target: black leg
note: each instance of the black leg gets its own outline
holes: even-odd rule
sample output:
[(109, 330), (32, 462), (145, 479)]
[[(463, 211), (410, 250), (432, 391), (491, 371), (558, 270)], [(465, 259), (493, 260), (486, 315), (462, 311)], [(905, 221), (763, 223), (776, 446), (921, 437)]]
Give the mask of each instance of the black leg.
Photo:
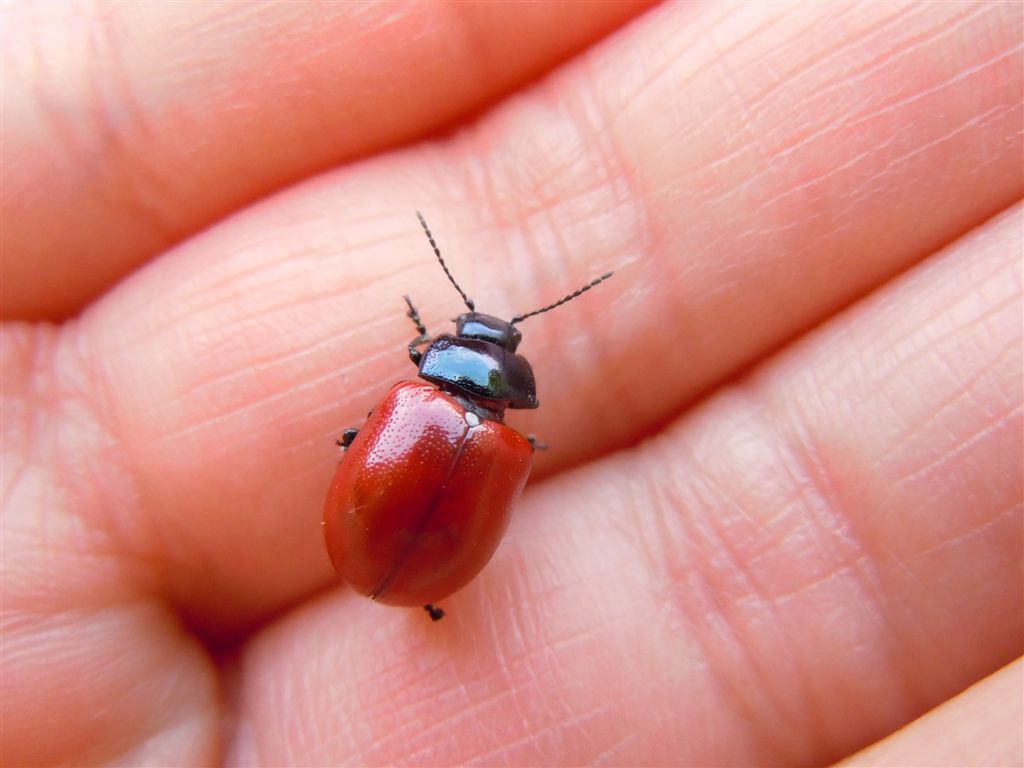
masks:
[(407, 295), (403, 297), (409, 308), (407, 315), (413, 321), (417, 331), (422, 336), (427, 336), (427, 330), (422, 322), (417, 309), (413, 305), (409, 296)]
[(423, 335), (417, 337), (409, 343), (408, 348), (409, 357), (413, 364), (418, 366), (422, 358), (422, 352), (415, 348), (432, 340), (431, 336), (421, 336)]
[(407, 315), (414, 323), (419, 335), (409, 343), (408, 348), (409, 357), (414, 364), (418, 366), (423, 354), (416, 348), (433, 340), (429, 334), (409, 296), (403, 297), (409, 308)]
[(538, 438), (532, 434), (528, 434), (527, 437), (531, 447), (534, 451), (541, 450), (547, 450), (549, 447), (549, 445), (544, 443), (539, 442)]
[(359, 430), (356, 428), (349, 428), (344, 430), (342, 438), (336, 441), (337, 445), (346, 450), (348, 449), (356, 437)]
[(425, 611), (429, 614), (431, 619), (435, 622), (441, 620), (445, 616), (445, 612), (441, 609), (436, 607), (431, 604), (423, 606)]

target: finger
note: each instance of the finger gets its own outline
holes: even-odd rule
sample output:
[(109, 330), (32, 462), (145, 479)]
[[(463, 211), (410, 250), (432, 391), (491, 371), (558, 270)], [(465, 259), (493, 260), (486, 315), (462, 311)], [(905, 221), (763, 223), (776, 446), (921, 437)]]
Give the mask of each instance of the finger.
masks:
[[(624, 196), (621, 176), (609, 175), (600, 144), (567, 140), (573, 118), (550, 114), (543, 89), (484, 121), (475, 138), (379, 160), (283, 193), (181, 247), (128, 281), (67, 332), (65, 344), (97, 401), (100, 422), (120, 443), (125, 473), (135, 481), (137, 504), (121, 510), (133, 540), (195, 622), (229, 631), (278, 609), (331, 579), (319, 531), (320, 508), (338, 454), (333, 442), (343, 428), (358, 425), (389, 383), (413, 374), (402, 349), (415, 332), (399, 297), (411, 291), (433, 332), (458, 304), (410, 213), (427, 199), (429, 216), (451, 267), (484, 310), (509, 314), (542, 305), (623, 261), (626, 266), (611, 281), (554, 313), (527, 320), (523, 347), (540, 379), (541, 421), (528, 417), (511, 422), (557, 447), (537, 461), (542, 473), (639, 439), (664, 423), (699, 394), (824, 317), (874, 282), (882, 281), (1008, 195), (1018, 174), (1004, 170), (1015, 153), (1005, 81), (1015, 82), (999, 12), (989, 10), (954, 24), (964, 39), (924, 35), (904, 55), (887, 57), (885, 83), (902, 83), (913, 72), (951, 45), (976, 57), (930, 75), (947, 85), (934, 123), (921, 116), (921, 103), (894, 107), (903, 142), (921, 148), (910, 173), (877, 137), (880, 157), (864, 149), (864, 126), (827, 140), (836, 173), (818, 182), (822, 213), (834, 226), (787, 209), (786, 233), (750, 240), (736, 231), (776, 231), (781, 213), (771, 206), (753, 214), (743, 199), (779, 195), (779, 179), (759, 176), (760, 159), (733, 170), (732, 184), (747, 185), (745, 195), (692, 212), (665, 190), (643, 188), (642, 217), (635, 198)], [(670, 7), (605, 54), (619, 61), (635, 48), (677, 53), (659, 42)], [(523, 194), (484, 196), (470, 171), (488, 134), (517, 159), (483, 154), (492, 181)], [(822, 146), (788, 156), (789, 177), (805, 179), (821, 162)], [(796, 77), (776, 91), (782, 101), (813, 99), (820, 82)], [(568, 102), (585, 96), (591, 64), (552, 88)], [(707, 152), (724, 151), (722, 128), (737, 117), (723, 113), (722, 125), (701, 129), (697, 141)], [(815, 104), (879, 102), (879, 93), (861, 93), (858, 80), (843, 94)], [(587, 160), (565, 163), (557, 147), (587, 148)], [(512, 137), (550, 137), (553, 148), (513, 142)], [(488, 200), (517, 198), (523, 207), (488, 209)], [(833, 45), (859, 52), (835, 25)], [(915, 226), (897, 225), (890, 213), (898, 208)], [(535, 168), (536, 187), (517, 168)], [(834, 62), (839, 74), (862, 61)], [(498, 222), (498, 229), (473, 226), (478, 219)], [(674, 81), (663, 96), (675, 104)], [(938, 9), (940, 29), (951, 25)], [(910, 45), (900, 36), (889, 48)]]
[(238, 696), (239, 724), (229, 755), (243, 764), (249, 756), (309, 763), (795, 765), (828, 763), (882, 737), (1016, 657), (1022, 650), (1022, 370), (1021, 290), (1022, 210), (1018, 208), (850, 309), (674, 424), (657, 438), (528, 489), (505, 545), (482, 576), (443, 604), (449, 615), (436, 626), (417, 613), (384, 608), (341, 589), (275, 623), (246, 648)]
[(1014, 766), (1024, 764), (1024, 707), (1022, 703), (1022, 680), (1024, 676), (1024, 664), (1017, 660), (880, 742), (844, 761), (843, 766), (908, 766), (913, 765), (946, 766)]
[(88, 300), (162, 248), (270, 190), (349, 159), (423, 135), (499, 96), (582, 48), (639, 12), (645, 2), (591, 2), (583, 15), (570, 3), (235, 4), (109, 4), (25, 3), (4, 5), (4, 181), (0, 210), (4, 223), (0, 304), (4, 318), (52, 318), (73, 314)]
[[(91, 397), (81, 397), (85, 388), (70, 377), (57, 381), (41, 362), (59, 345), (50, 339), (6, 328), (0, 350), (4, 381), (0, 398), (3, 456), (0, 467), (2, 481), (0, 593), (0, 719), (3, 723), (3, 764), (8, 765), (212, 765), (220, 748), (220, 698), (212, 664), (202, 644), (184, 632), (176, 612), (158, 597), (151, 571), (135, 552), (127, 551), (103, 514), (131, 505), (132, 493), (126, 474), (104, 470), (121, 466), (118, 447), (93, 428)], [(59, 411), (47, 429), (40, 429), (40, 415), (51, 406)], [(58, 366), (66, 374), (71, 366)]]

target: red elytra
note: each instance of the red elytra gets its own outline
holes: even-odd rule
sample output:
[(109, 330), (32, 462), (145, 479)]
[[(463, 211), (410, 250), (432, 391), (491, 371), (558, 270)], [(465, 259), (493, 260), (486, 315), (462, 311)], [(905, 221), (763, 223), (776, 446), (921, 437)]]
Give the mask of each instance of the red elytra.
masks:
[(521, 492), (529, 474), (535, 442), (503, 424), (505, 409), (538, 407), (533, 371), (527, 359), (515, 352), (522, 337), (515, 325), (528, 317), (556, 308), (612, 276), (609, 272), (554, 303), (506, 321), (479, 312), (450, 274), (422, 215), (417, 214), (440, 265), (470, 311), (456, 318), (456, 334), (431, 338), (409, 298), (405, 299), (418, 334), (407, 347), (422, 380), (397, 383), (360, 430), (348, 429), (339, 444), (346, 449), (328, 493), (324, 513), (324, 529), (328, 553), (339, 574), (360, 592), (382, 603), (405, 606), (423, 605), (435, 621), (445, 613), (431, 605), (467, 584), (489, 561), (504, 534), (512, 505)]
[(507, 527), (510, 509), (526, 483), (532, 460), (532, 446), (520, 433), (496, 421), (480, 419), (451, 396), (422, 381), (407, 381), (396, 384), (362, 427), (339, 466), (327, 498), (324, 520), (328, 551), (338, 573), (357, 590), (384, 604), (418, 607), (441, 599), (467, 584), (491, 558)]

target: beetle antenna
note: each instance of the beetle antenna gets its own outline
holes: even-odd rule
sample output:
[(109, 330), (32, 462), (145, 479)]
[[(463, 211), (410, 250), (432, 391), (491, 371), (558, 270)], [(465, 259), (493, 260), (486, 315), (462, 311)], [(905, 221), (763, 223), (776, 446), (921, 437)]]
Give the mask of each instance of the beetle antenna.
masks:
[(515, 324), (529, 317), (543, 313), (553, 309), (579, 296), (611, 277), (615, 272), (608, 272), (595, 279), (573, 292), (553, 303), (544, 307), (512, 318), (510, 323)]
[(418, 211), (415, 212), (422, 226), (438, 260), (446, 276), (461, 296), (464, 302), (471, 312), (475, 310), (474, 302), (470, 299), (456, 281), (450, 272), (444, 260), (428, 226), (422, 214)]

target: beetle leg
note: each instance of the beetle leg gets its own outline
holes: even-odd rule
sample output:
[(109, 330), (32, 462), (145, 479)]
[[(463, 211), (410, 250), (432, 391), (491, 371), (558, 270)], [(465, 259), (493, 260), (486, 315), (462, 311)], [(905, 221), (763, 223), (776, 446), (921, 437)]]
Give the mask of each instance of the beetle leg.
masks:
[(337, 445), (338, 445), (345, 450), (347, 450), (357, 436), (359, 430), (356, 428), (349, 428), (344, 430), (342, 438), (340, 440), (336, 440)]
[(414, 306), (409, 296), (405, 295), (403, 297), (409, 308), (407, 315), (414, 323), (418, 332), (422, 336), (427, 336), (427, 330), (422, 321), (417, 310)]
[(415, 348), (421, 345), (432, 341), (432, 337), (428, 335), (421, 335), (412, 340), (408, 345), (408, 351), (410, 359), (414, 365), (419, 365), (423, 353)]
[(546, 450), (550, 447), (548, 444), (540, 442), (536, 436), (532, 434), (527, 435), (528, 443), (530, 443), (531, 449), (535, 451), (540, 450)]
[(418, 366), (422, 357), (422, 352), (416, 348), (433, 340), (429, 334), (409, 296), (407, 295), (403, 297), (409, 308), (407, 315), (413, 322), (419, 334), (416, 338), (411, 341), (408, 346), (408, 351), (410, 359), (414, 364)]
[(431, 619), (435, 622), (441, 620), (445, 616), (445, 612), (441, 609), (436, 607), (431, 604), (423, 606), (425, 611), (429, 614)]

